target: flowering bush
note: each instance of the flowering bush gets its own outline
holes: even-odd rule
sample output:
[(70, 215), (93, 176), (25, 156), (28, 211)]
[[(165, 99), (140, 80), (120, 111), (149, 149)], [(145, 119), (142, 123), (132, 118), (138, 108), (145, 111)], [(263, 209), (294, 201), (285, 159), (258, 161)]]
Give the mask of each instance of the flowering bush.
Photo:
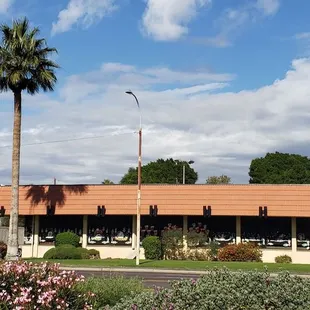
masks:
[(215, 309), (228, 310), (238, 310), (242, 309), (253, 310), (299, 310), (310, 309), (310, 280), (283, 273), (275, 277), (271, 277), (267, 272), (231, 272), (224, 269), (222, 270), (213, 270), (204, 276), (196, 280), (193, 279), (189, 280), (173, 281), (170, 289), (156, 289), (155, 292), (150, 291), (139, 294), (131, 298), (126, 297), (119, 303), (113, 307), (105, 309), (120, 310), (185, 310), (211, 310)]
[(218, 250), (218, 260), (221, 261), (234, 261), (247, 262), (251, 261), (260, 262), (262, 259), (262, 252), (259, 247), (250, 243), (238, 243), (240, 244), (235, 244), (227, 245), (222, 248)]
[(86, 293), (82, 294), (76, 288), (78, 284), (84, 280), (83, 276), (79, 276), (72, 271), (61, 271), (58, 264), (50, 264), (44, 263), (38, 264), (34, 264), (26, 262), (6, 262), (0, 265), (0, 309), (9, 310), (29, 310), (38, 309), (42, 310), (53, 309), (61, 309), (80, 310), (92, 309), (92, 305), (95, 297), (93, 293)]

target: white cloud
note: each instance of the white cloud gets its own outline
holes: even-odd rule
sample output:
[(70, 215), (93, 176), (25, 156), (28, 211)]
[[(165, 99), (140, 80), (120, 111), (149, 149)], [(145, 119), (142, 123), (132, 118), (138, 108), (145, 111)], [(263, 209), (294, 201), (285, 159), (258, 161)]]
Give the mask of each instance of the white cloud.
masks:
[[(141, 105), (143, 128), (143, 163), (162, 157), (171, 157), (195, 160), (194, 168), (199, 172), (201, 183), (210, 175), (219, 175), (223, 173), (230, 175), (235, 183), (248, 181), (248, 169), (251, 159), (263, 155), (267, 152), (281, 151), (302, 153), (306, 155), (310, 153), (310, 140), (309, 131), (310, 109), (309, 101), (310, 93), (310, 58), (293, 60), (291, 67), (283, 78), (258, 89), (235, 92), (224, 91), (229, 81), (223, 82), (218, 80), (218, 76), (214, 73), (216, 80), (212, 80), (208, 72), (184, 71), (165, 68), (140, 68), (125, 64), (105, 64), (95, 72), (69, 77), (57, 100), (44, 94), (33, 97), (25, 95), (24, 100), (23, 134), (22, 144), (37, 142), (96, 136), (103, 136), (96, 139), (67, 141), (66, 143), (44, 144), (33, 146), (24, 146), (22, 150), (21, 179), (22, 183), (52, 183), (53, 177), (64, 183), (99, 183), (105, 178), (109, 178), (117, 182), (130, 166), (136, 165), (137, 157), (137, 136), (135, 132), (139, 123), (139, 115), (133, 98), (123, 93), (130, 87), (138, 97)], [(11, 144), (11, 129), (12, 125), (11, 100), (10, 96), (4, 96), (0, 108), (0, 146)], [(0, 175), (1, 183), (10, 183), (11, 150), (7, 148), (0, 148)], [(33, 106), (33, 102), (39, 103), (35, 110), (28, 110)], [(110, 72), (104, 71), (103, 68), (109, 68)]]
[(265, 15), (272, 15), (276, 13), (279, 10), (280, 6), (280, 0), (257, 0), (257, 8), (262, 10), (263, 11)]
[(143, 31), (146, 35), (151, 37), (156, 40), (163, 41), (177, 40), (188, 33), (188, 25), (191, 20), (195, 18), (199, 9), (206, 5), (211, 3), (211, 0), (168, 0), (147, 0), (146, 8), (142, 18), (142, 23)]
[(91, 25), (98, 20), (100, 20), (105, 16), (109, 14), (113, 11), (117, 9), (117, 7), (115, 4), (116, 0), (70, 0), (66, 8), (59, 12), (57, 22), (54, 22), (52, 26), (52, 34), (62, 33), (68, 31), (72, 28), (74, 24), (82, 24), (83, 27), (87, 28)]
[(1, 0), (0, 3), (0, 14), (4, 14), (7, 13), (7, 12), (11, 6), (13, 4), (14, 0)]

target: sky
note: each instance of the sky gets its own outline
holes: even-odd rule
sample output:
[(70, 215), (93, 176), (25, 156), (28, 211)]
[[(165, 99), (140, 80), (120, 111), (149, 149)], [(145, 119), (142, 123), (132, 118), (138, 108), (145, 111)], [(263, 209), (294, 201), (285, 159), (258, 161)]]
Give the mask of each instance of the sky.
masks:
[[(28, 0), (0, 0), (0, 21), (11, 25), (13, 19), (28, 16), (32, 26), (39, 27), (49, 46), (58, 48), (58, 54), (51, 57), (62, 67), (57, 71), (58, 81), (54, 93), (41, 93), (35, 96), (23, 95), (22, 143), (21, 158), (21, 184), (52, 184), (54, 176), (59, 184), (100, 183), (106, 178), (118, 183), (128, 169), (137, 164), (139, 112), (133, 97), (126, 94), (127, 89), (133, 91), (140, 101), (143, 133), (142, 160), (144, 164), (159, 158), (172, 158), (195, 162), (192, 166), (199, 174), (198, 183), (204, 183), (208, 176), (225, 174), (231, 177), (233, 183), (249, 183), (248, 173), (251, 160), (274, 151), (303, 154), (308, 157), (310, 150), (310, 47), (309, 0), (140, 0), (58, 0), (50, 1)], [(0, 184), (11, 184), (11, 157), (13, 110), (12, 93), (1, 93), (0, 98)]]

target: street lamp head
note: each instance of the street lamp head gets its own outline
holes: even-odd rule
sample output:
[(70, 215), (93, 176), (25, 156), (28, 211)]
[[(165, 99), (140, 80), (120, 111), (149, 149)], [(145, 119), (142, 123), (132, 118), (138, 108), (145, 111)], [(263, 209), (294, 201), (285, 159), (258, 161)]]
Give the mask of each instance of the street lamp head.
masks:
[(130, 91), (126, 91), (125, 93), (131, 95), (133, 95), (132, 91), (128, 90)]
[(189, 164), (193, 164), (194, 162), (195, 161), (191, 160), (187, 163)]

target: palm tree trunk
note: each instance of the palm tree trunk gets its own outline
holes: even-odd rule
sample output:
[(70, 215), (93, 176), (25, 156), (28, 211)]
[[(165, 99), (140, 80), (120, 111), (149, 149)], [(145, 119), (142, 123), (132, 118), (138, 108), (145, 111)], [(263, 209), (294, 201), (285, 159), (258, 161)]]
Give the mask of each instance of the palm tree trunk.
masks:
[(14, 92), (14, 115), (13, 138), (12, 165), (12, 174), (11, 197), (11, 208), (9, 226), (8, 242), (7, 253), (6, 259), (11, 260), (17, 259), (18, 247), (18, 224), (19, 202), (19, 189), (20, 167), (20, 151), (21, 129), (21, 103), (22, 105), (21, 91), (17, 92)]

